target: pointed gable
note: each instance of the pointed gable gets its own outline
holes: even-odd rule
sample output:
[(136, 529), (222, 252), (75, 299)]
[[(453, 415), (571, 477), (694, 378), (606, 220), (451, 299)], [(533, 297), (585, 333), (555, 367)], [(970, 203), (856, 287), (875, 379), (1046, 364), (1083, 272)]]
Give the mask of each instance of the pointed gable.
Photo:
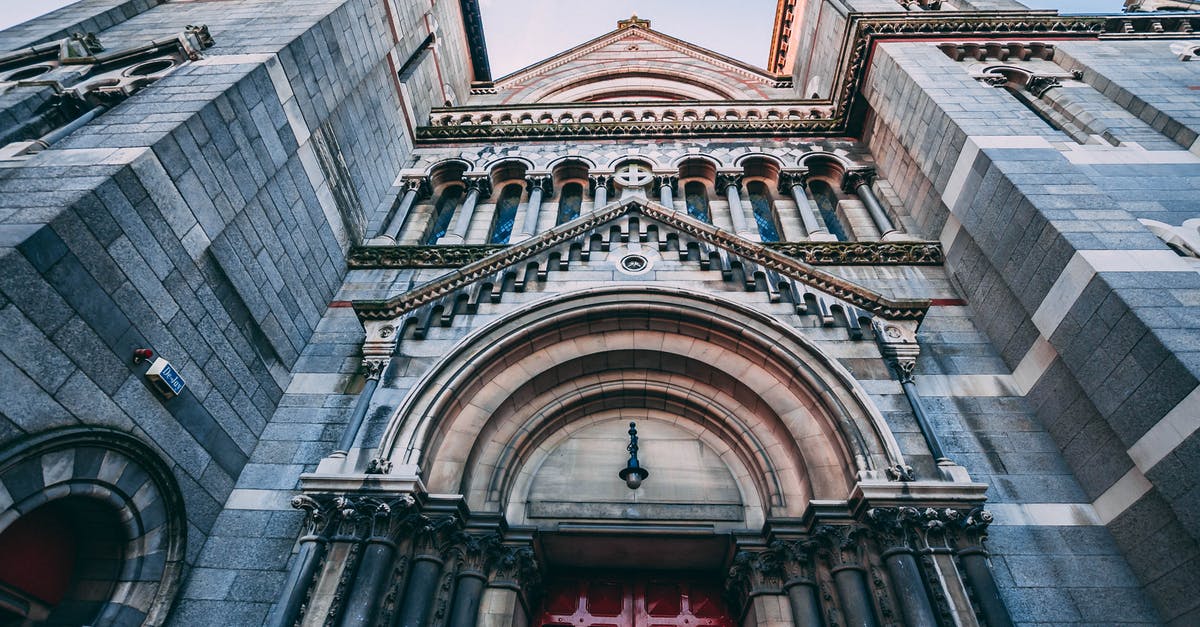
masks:
[(586, 262), (603, 255), (620, 242), (636, 241), (695, 264), (700, 269), (717, 273), (725, 281), (739, 283), (738, 291), (767, 291), (772, 302), (794, 303), (798, 314), (819, 316), (825, 325), (845, 324), (855, 340), (863, 337), (861, 322), (877, 317), (887, 320), (922, 320), (931, 302), (924, 300), (894, 300), (865, 287), (726, 232), (646, 199), (631, 198), (578, 218), (519, 244), (508, 246), (448, 274), (386, 300), (359, 300), (352, 303), (360, 320), (399, 321), (398, 328), (413, 324), (420, 339), (432, 324), (450, 325), (458, 312), (474, 313), (482, 302), (499, 302), (507, 291), (524, 291), (530, 281), (545, 281), (553, 274), (568, 272), (575, 260)]
[(545, 60), (497, 80), (495, 86), (502, 104), (627, 101), (732, 100), (760, 99), (774, 94), (788, 84), (786, 78), (773, 75), (752, 66), (650, 29), (648, 20), (640, 20), (635, 16), (629, 20), (620, 20), (618, 29)]

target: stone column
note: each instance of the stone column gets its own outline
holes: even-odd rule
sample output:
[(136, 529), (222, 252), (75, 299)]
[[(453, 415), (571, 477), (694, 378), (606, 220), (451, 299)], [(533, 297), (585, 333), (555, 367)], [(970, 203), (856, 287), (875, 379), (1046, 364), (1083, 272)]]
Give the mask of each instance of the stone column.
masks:
[(321, 503), (307, 495), (296, 495), (291, 502), (291, 507), (306, 512), (302, 534), (299, 540), (299, 551), (290, 568), (278, 601), (267, 618), (265, 625), (271, 627), (292, 627), (299, 618), (307, 597), (307, 592), (313, 584), (320, 564), (327, 548), (326, 535), (330, 518), (330, 503)]
[(341, 454), (344, 458), (353, 446), (364, 421), (374, 393), (378, 386), (380, 378), (390, 363), (390, 358), (371, 357), (363, 360), (363, 372), (366, 378), (363, 388), (360, 392), (353, 412), (351, 416), (333, 455)]
[(740, 199), (739, 189), (743, 178), (741, 174), (719, 174), (717, 176), (717, 188), (724, 190), (728, 202), (734, 230), (737, 234), (744, 236), (752, 236), (748, 228), (745, 212)]
[(674, 211), (673, 200), (673, 189), (678, 181), (678, 177), (665, 175), (656, 177), (655, 182), (660, 199), (660, 204), (669, 209)]
[(788, 597), (791, 608), (793, 620), (796, 625), (822, 625), (823, 621), (815, 570), (814, 558), (819, 546), (814, 540), (792, 540), (773, 543), (771, 548), (778, 552), (782, 559), (784, 576), (784, 589)]
[(782, 193), (789, 193), (794, 200), (804, 228), (806, 238), (817, 240), (823, 240), (822, 236), (829, 236), (828, 231), (822, 227), (814, 209), (806, 194), (807, 173), (784, 173), (780, 179), (779, 187)]
[(988, 627), (1013, 627), (1013, 621), (1003, 601), (988, 562), (989, 554), (982, 544), (986, 539), (986, 530), (992, 521), (992, 514), (978, 507), (963, 518), (957, 535), (960, 539), (960, 547), (957, 554), (967, 581), (975, 593), (975, 600)]
[(909, 535), (913, 527), (920, 523), (920, 513), (913, 507), (889, 507), (868, 509), (867, 518), (872, 527), (872, 534), (882, 550), (882, 557), (887, 567), (894, 595), (898, 598), (905, 625), (937, 625), (937, 619), (922, 579)]
[(842, 182), (843, 192), (856, 194), (863, 202), (879, 232), (881, 240), (896, 230), (882, 205), (871, 188), (871, 184), (875, 178), (875, 170), (857, 170), (844, 173)]
[(820, 543), (822, 555), (829, 565), (841, 603), (841, 610), (847, 627), (878, 627), (879, 624), (866, 574), (864, 536), (867, 530), (855, 525), (823, 525), (814, 530), (814, 538)]
[(588, 178), (593, 189), (593, 211), (599, 211), (608, 201), (608, 187), (612, 177), (608, 175), (592, 175)]
[[(947, 457), (938, 436), (926, 414), (923, 402), (915, 384), (914, 372), (920, 347), (912, 330), (895, 324), (885, 323), (877, 323), (875, 327), (876, 340), (883, 358), (894, 371), (913, 412), (914, 417), (932, 456), (942, 479), (949, 481), (970, 481), (969, 475), (966, 470)], [(888, 470), (900, 480), (913, 480), (910, 467), (902, 465)]]
[(461, 533), (456, 536), (455, 551), (458, 557), (458, 571), (456, 575), (456, 584), (447, 627), (475, 627), (487, 580), (487, 563), (499, 544), (500, 537), (496, 533), (483, 535)]
[(394, 242), (398, 241), (399, 234), (411, 210), (417, 199), (429, 193), (429, 180), (425, 177), (405, 178), (401, 184), (401, 199), (399, 205), (379, 236), (389, 238)]
[(529, 196), (524, 224), (518, 235), (519, 240), (537, 235), (537, 224), (540, 213), (544, 193), (551, 188), (551, 177), (547, 174), (531, 175), (526, 179)]
[(347, 601), (340, 625), (344, 627), (368, 627), (374, 625), (391, 576), (397, 546), (395, 540), (399, 523), (415, 506), (416, 500), (408, 494), (391, 501), (383, 501), (368, 497), (362, 497), (356, 505), (369, 519), (369, 528), (365, 545), (355, 576), (346, 597)]
[(393, 618), (393, 627), (425, 627), (430, 615), (440, 576), (446, 560), (441, 550), (448, 534), (457, 527), (458, 520), (454, 515), (435, 520), (426, 518), (413, 530), (413, 553), (409, 570), (407, 574), (402, 601), (398, 606)]
[(490, 194), (490, 181), (486, 175), (477, 175), (464, 178), (467, 194), (459, 210), (459, 215), (452, 231), (440, 240), (438, 244), (461, 244), (465, 241), (476, 206), (480, 196), (486, 196)]

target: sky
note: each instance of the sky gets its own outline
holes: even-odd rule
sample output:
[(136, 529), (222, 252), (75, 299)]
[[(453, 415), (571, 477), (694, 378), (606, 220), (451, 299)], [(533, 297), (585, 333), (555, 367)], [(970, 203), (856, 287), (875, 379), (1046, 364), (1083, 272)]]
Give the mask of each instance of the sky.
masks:
[[(758, 66), (766, 63), (776, 0), (480, 0), (493, 76), (500, 77), (614, 29), (618, 19), (627, 19), (632, 13), (651, 21), (654, 29)], [(68, 4), (72, 0), (0, 0), (0, 30)], [(1022, 0), (1032, 8), (1058, 9), (1063, 12), (1084, 13), (1120, 12), (1124, 0)]]

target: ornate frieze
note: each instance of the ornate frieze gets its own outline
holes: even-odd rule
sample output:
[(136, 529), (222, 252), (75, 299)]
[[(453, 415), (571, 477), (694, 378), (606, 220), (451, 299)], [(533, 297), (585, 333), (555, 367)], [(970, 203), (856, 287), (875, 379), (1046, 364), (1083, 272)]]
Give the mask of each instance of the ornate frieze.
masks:
[[(941, 245), (936, 242), (807, 242), (764, 243), (766, 248), (811, 265), (940, 265), (945, 262)], [(347, 261), (350, 269), (458, 268), (483, 259), (510, 246), (503, 245), (461, 245), (457, 246), (365, 246), (352, 248)]]
[[(878, 315), (891, 319), (921, 319), (928, 307), (928, 301), (894, 301), (851, 282), (760, 245), (674, 212), (631, 200), (582, 217), (466, 266), (462, 270), (387, 300), (355, 301), (354, 306), (361, 320), (394, 320), (427, 305), (433, 306), (448, 295), (476, 283), (479, 289), (491, 284), (490, 297), (495, 297), (497, 285), (505, 285), (502, 274), (517, 263), (544, 254), (545, 270), (540, 265), (535, 277), (543, 281), (550, 268), (550, 253), (557, 252), (555, 267), (561, 269), (570, 257), (558, 248), (578, 243), (580, 258), (588, 259), (596, 235), (604, 236), (602, 227), (615, 225), (619, 220), (639, 215), (676, 231), (681, 260), (690, 254), (686, 239), (694, 239), (702, 249), (716, 254), (717, 260), (707, 253), (700, 258), (701, 269), (711, 269), (714, 264), (731, 278), (734, 263), (742, 267), (747, 288), (759, 289), (757, 277), (760, 273), (768, 279), (764, 287), (778, 299), (782, 283), (790, 290), (812, 291), (815, 298), (833, 298), (863, 311), (846, 315), (854, 337), (862, 337), (858, 319)], [(801, 313), (810, 313), (803, 305), (803, 294), (788, 294)], [(659, 228), (659, 248), (665, 250), (670, 243), (664, 240), (666, 229)], [(524, 289), (525, 275), (516, 278)], [(605, 251), (609, 245), (607, 241), (597, 244)], [(640, 220), (638, 228), (643, 229), (647, 220)]]

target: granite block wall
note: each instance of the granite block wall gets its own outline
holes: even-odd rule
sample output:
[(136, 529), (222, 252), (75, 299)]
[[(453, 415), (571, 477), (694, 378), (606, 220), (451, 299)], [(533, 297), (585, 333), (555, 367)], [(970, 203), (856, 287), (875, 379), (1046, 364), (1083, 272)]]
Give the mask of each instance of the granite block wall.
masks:
[[(188, 564), (199, 566), (194, 577), (201, 583), (214, 579), (204, 568), (230, 558), (219, 543), (205, 550), (207, 537), (221, 538), (222, 527), (213, 527), (239, 475), (256, 476), (256, 458), (285, 454), (271, 447), (282, 427), (268, 428), (301, 357), (342, 281), (347, 247), (360, 240), (375, 208), (384, 205), (411, 146), (411, 126), (404, 109), (431, 107), (429, 91), (400, 91), (394, 63), (427, 35), (422, 7), (388, 0), (186, 3), (139, 2), (82, 2), (0, 35), (5, 50), (58, 36), (59, 31), (95, 30), (110, 51), (176, 35), (188, 24), (207, 24), (217, 45), (48, 149), (30, 158), (0, 161), (0, 323), (5, 331), (0, 366), (5, 385), (0, 398), (0, 443), (69, 424), (107, 425), (135, 434), (168, 459), (185, 498), (189, 524)], [(139, 347), (151, 348), (174, 364), (189, 385), (181, 396), (165, 402), (150, 390), (131, 355)], [(272, 526), (281, 556), (293, 548), (297, 520), (288, 513)], [(202, 594), (178, 608), (178, 624), (195, 624), (191, 612), (209, 612)], [(446, 82), (465, 90), (469, 67), (442, 65)], [(445, 59), (466, 63), (465, 42), (453, 38), (442, 44)], [(275, 591), (231, 581), (248, 604)], [(454, 27), (458, 3), (438, 3), (443, 24)], [(318, 448), (324, 441), (317, 432), (305, 446)], [(268, 444), (254, 459), (260, 439)]]
[[(1149, 125), (1175, 142), (1144, 150), (1132, 145), (1093, 150), (1068, 140), (1005, 93), (976, 82), (958, 65), (927, 44), (881, 44), (874, 58), (866, 89), (871, 108), (872, 145), (882, 171), (894, 182), (904, 178), (899, 195), (915, 203), (912, 210), (948, 248), (948, 268), (979, 315), (977, 319), (1020, 383), (1020, 391), (1064, 452), (1100, 520), (1107, 524), (1165, 619), (1183, 625), (1194, 619), (1196, 599), (1179, 593), (1178, 581), (1193, 581), (1200, 571), (1189, 499), (1192, 481), (1179, 463), (1163, 462), (1189, 448), (1197, 416), (1195, 349), (1200, 329), (1194, 324), (1200, 275), (1138, 222), (1139, 212), (1173, 220), (1176, 216), (1161, 207), (1174, 187), (1189, 187), (1196, 160), (1186, 149), (1188, 122), (1180, 107)], [(1174, 538), (1172, 569), (1148, 568), (1137, 553), (1147, 549), (1146, 529), (1135, 533), (1126, 520), (1149, 508), (1174, 514), (1153, 520), (1154, 536)], [(1101, 152), (1116, 150), (1122, 162), (1175, 179), (1166, 189), (1148, 184), (1136, 201), (1128, 180), (1099, 181)], [(1167, 103), (1186, 86), (1192, 71), (1142, 59), (1143, 97)], [(1167, 42), (1129, 42), (1131, 55), (1168, 52)], [(1108, 43), (1109, 56), (1119, 55), (1126, 42)], [(1113, 101), (1128, 111), (1129, 97)], [(1102, 94), (1106, 87), (1085, 77)], [(1149, 88), (1150, 81), (1174, 87)]]

